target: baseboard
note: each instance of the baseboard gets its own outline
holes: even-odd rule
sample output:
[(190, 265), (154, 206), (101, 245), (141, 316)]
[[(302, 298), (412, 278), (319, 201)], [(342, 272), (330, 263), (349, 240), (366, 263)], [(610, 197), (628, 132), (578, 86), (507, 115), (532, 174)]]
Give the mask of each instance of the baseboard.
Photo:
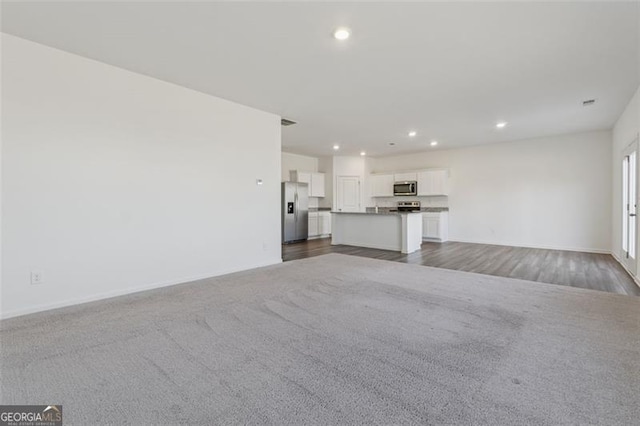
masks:
[(622, 260), (617, 254), (618, 253), (611, 252), (612, 257), (617, 261), (633, 280), (638, 287), (640, 287), (640, 279), (629, 270)]
[(216, 277), (233, 273), (283, 263), (281, 258), (276, 260), (257, 264), (247, 268), (232, 268), (225, 270), (173, 280), (165, 281), (143, 286), (136, 287), (122, 290), (100, 293), (87, 297), (76, 298), (54, 303), (35, 306), (27, 308), (2, 312), (0, 314), (0, 320), (8, 319), (31, 314), (97, 301), (141, 292), (170, 286), (183, 284), (204, 279)]
[(401, 252), (402, 248), (402, 246), (401, 245), (395, 248), (391, 248), (388, 246), (379, 245), (366, 243), (354, 242), (349, 244), (343, 243), (335, 243), (332, 241), (331, 245), (342, 245), (354, 247), (360, 247), (376, 249), (383, 250)]
[(330, 238), (331, 236), (331, 234), (324, 234), (320, 235), (312, 236), (308, 237), (308, 240), (312, 240), (326, 238)]
[(441, 243), (449, 241), (450, 240), (444, 240), (436, 238), (429, 238), (423, 237), (422, 240), (424, 242), (428, 242)]
[(573, 247), (551, 246), (522, 244), (491, 241), (472, 240), (454, 239), (449, 239), (450, 242), (456, 242), (478, 244), (493, 245), (513, 247), (531, 248), (536, 249), (557, 250), (564, 251), (581, 252), (601, 254), (612, 254), (611, 250), (605, 249), (599, 249), (587, 248)]

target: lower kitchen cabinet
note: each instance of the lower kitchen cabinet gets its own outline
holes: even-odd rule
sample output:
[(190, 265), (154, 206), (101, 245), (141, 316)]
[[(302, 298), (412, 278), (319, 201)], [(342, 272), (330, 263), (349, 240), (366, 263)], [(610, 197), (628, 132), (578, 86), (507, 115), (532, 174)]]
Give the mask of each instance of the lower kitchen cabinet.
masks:
[(308, 212), (308, 237), (311, 238), (330, 235), (331, 233), (331, 213), (328, 211), (322, 211), (318, 212)]
[(309, 238), (316, 237), (319, 235), (318, 216), (318, 212), (309, 212), (308, 215), (308, 236)]
[(422, 216), (423, 226), (422, 236), (424, 240), (430, 241), (443, 242), (448, 240), (448, 212), (424, 212)]
[(319, 212), (319, 234), (322, 235), (330, 235), (331, 233), (331, 213), (328, 211), (323, 211)]

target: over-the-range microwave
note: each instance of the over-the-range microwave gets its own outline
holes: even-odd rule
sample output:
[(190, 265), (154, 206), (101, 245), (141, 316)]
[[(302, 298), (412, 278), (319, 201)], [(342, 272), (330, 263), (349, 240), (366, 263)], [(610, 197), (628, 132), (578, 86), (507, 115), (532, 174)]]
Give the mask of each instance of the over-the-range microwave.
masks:
[(404, 181), (402, 182), (394, 182), (394, 196), (417, 196), (417, 181)]

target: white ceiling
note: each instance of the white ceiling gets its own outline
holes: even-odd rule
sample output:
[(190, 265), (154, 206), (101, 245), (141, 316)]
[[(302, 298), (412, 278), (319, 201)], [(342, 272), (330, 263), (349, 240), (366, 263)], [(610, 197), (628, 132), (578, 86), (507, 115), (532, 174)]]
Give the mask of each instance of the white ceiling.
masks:
[[(639, 84), (639, 3), (574, 3), (505, 2), (487, 3), (340, 3), (146, 2), (64, 3), (3, 2), (2, 31), (267, 111), (299, 122), (283, 129), (283, 151), (320, 156), (333, 154), (332, 145), (339, 142), (341, 155), (357, 154), (363, 149), (375, 156), (428, 150), (431, 139), (439, 140), (439, 149), (581, 131), (611, 128)], [(332, 31), (339, 26), (351, 27), (352, 37), (344, 43), (332, 38)], [(499, 119), (510, 124), (500, 132), (494, 128)], [(596, 98), (596, 105), (583, 108), (582, 100)], [(419, 134), (411, 140), (406, 133), (413, 128)]]

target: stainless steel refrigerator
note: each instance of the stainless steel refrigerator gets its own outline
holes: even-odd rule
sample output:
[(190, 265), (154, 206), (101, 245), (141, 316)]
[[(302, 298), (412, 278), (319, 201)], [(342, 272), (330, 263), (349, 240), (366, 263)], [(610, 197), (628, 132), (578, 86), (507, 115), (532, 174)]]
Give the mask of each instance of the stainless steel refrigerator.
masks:
[(286, 182), (282, 182), (282, 242), (287, 243), (295, 241), (304, 240), (308, 239), (308, 184), (304, 183)]

